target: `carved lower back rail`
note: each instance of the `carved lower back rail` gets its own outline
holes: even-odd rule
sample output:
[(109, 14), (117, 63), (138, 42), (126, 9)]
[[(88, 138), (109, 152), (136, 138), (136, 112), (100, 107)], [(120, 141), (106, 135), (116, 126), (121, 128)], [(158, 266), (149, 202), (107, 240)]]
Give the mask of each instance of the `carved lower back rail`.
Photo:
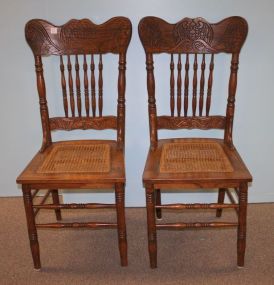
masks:
[(117, 118), (114, 116), (105, 116), (103, 117), (83, 117), (73, 118), (57, 117), (51, 118), (49, 119), (50, 127), (51, 130), (67, 130), (84, 129), (82, 130), (91, 129), (101, 130), (104, 129), (112, 129), (116, 130), (117, 128)]
[(226, 119), (224, 116), (196, 117), (178, 117), (162, 116), (158, 116), (157, 119), (157, 128), (160, 129), (178, 129), (182, 128), (189, 129), (194, 129), (196, 128), (205, 130), (210, 129), (225, 129)]

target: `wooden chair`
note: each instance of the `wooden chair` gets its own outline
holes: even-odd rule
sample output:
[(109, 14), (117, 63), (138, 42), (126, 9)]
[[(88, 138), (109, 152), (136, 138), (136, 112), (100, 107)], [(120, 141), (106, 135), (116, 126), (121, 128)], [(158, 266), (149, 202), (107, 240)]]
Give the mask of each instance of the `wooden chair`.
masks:
[[(125, 117), (126, 53), (131, 37), (132, 28), (129, 19), (122, 17), (116, 17), (100, 25), (96, 25), (87, 19), (79, 20), (72, 20), (61, 26), (56, 26), (46, 21), (38, 19), (31, 20), (26, 24), (25, 31), (26, 39), (34, 55), (38, 91), (43, 135), (43, 140), (41, 149), (34, 157), (17, 179), (17, 183), (22, 184), (22, 188), (27, 221), (30, 246), (35, 269), (41, 269), (40, 261), (37, 228), (88, 228), (92, 229), (111, 228), (117, 228), (121, 261), (122, 266), (127, 266), (127, 246), (124, 201), (125, 173), (124, 162)], [(106, 52), (116, 54), (118, 66), (118, 91), (117, 116), (103, 115), (103, 56)], [(64, 117), (51, 117), (47, 106), (46, 83), (44, 78), (42, 60), (43, 56), (55, 56), (52, 61), (59, 62), (57, 56), (61, 59), (58, 65), (60, 69), (60, 98), (63, 102), (64, 112)], [(60, 204), (57, 189), (114, 189), (116, 204), (87, 203), (83, 204)], [(106, 208), (115, 208), (117, 213), (117, 223), (97, 222), (81, 222), (65, 223), (59, 222), (61, 218), (61, 209), (103, 209)], [(117, 131), (117, 140), (85, 140), (52, 142), (51, 131), (64, 130), (68, 131), (77, 129), (88, 130), (92, 129), (97, 130), (112, 129)], [(40, 209), (54, 209), (56, 213), (57, 223), (37, 223), (34, 218)], [(40, 204), (36, 204), (32, 201), (40, 189), (50, 189)], [(45, 205), (45, 200), (51, 193), (53, 202)]]
[[(157, 251), (156, 230), (176, 230), (192, 228), (238, 227), (237, 252), (238, 259), (237, 263), (239, 267), (244, 266), (244, 259), (246, 240), (246, 219), (248, 182), (252, 181), (252, 177), (243, 162), (233, 144), (232, 134), (239, 54), (246, 37), (248, 29), (246, 21), (240, 17), (231, 17), (212, 25), (202, 18), (185, 18), (175, 24), (170, 24), (159, 18), (153, 17), (144, 17), (139, 24), (139, 35), (146, 54), (147, 82), (150, 135), (150, 147), (143, 175), (143, 183), (146, 190), (147, 221), (148, 229), (148, 243), (151, 269), (157, 267)], [(156, 223), (155, 215), (161, 219), (161, 209), (179, 210), (186, 209), (217, 209), (216, 217), (220, 217), (223, 208), (234, 208), (238, 216), (238, 222), (215, 222), (207, 223), (203, 222), (185, 223)], [(232, 55), (230, 70), (226, 115), (210, 115), (211, 106), (214, 68), (214, 58), (220, 53), (227, 53)], [(155, 95), (156, 91), (155, 83), (163, 80), (155, 80), (153, 56), (162, 53), (170, 55), (168, 86), (170, 83), (170, 115), (161, 116), (157, 114)], [(198, 189), (219, 188), (218, 203), (204, 204), (161, 204), (161, 190), (178, 189)], [(173, 130), (184, 129), (199, 129), (203, 130), (216, 129), (224, 130), (224, 139), (205, 138), (158, 139), (158, 131), (163, 129)], [(237, 203), (231, 193), (234, 189), (238, 198)], [(225, 192), (231, 203), (224, 203)], [(204, 96), (206, 83), (208, 88)], [(192, 65), (194, 70), (189, 71)], [(224, 65), (220, 68), (224, 71)], [(193, 96), (189, 95), (191, 90)]]

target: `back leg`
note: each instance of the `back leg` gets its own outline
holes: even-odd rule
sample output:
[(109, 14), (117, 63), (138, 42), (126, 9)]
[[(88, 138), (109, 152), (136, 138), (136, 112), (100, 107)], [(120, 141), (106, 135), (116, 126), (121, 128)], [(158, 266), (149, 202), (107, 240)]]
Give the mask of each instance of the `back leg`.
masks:
[[(53, 204), (58, 205), (60, 204), (58, 190), (56, 189), (52, 190), (51, 191), (52, 196)], [(59, 209), (55, 209), (55, 212), (56, 218), (58, 221), (62, 219), (61, 214), (61, 210)]]
[[(224, 188), (219, 188), (218, 197), (218, 204), (222, 204), (224, 203), (225, 193), (226, 189)], [(222, 208), (218, 208), (216, 211), (216, 217), (221, 217), (222, 213), (223, 208), (222, 210)]]
[[(158, 190), (155, 190), (156, 194), (155, 201), (156, 206), (160, 206), (161, 204), (161, 193), (160, 189), (156, 189)], [(161, 219), (162, 217), (162, 210), (160, 208), (156, 208), (156, 215), (157, 219)]]

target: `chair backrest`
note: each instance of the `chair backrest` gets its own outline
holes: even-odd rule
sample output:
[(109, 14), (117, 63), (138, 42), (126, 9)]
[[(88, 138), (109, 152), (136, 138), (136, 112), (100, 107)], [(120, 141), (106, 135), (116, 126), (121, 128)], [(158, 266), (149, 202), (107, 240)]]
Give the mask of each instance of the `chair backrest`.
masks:
[[(152, 149), (156, 149), (159, 129), (224, 129), (224, 140), (227, 145), (233, 148), (232, 134), (236, 88), (237, 82), (237, 74), (240, 50), (246, 38), (248, 29), (247, 22), (243, 18), (235, 16), (223, 20), (215, 24), (208, 23), (204, 18), (185, 18), (175, 24), (171, 24), (159, 18), (153, 17), (146, 17), (141, 20), (139, 24), (139, 35), (146, 54), (148, 100), (149, 106), (150, 138)], [(225, 116), (216, 116), (210, 115), (211, 99), (211, 94), (213, 81), (214, 65), (214, 55), (218, 53), (227, 53), (231, 54), (231, 62), (226, 112)], [(165, 53), (170, 54), (170, 116), (157, 116), (155, 93), (155, 84), (153, 54)], [(193, 77), (191, 81), (190, 77), (190, 58), (193, 57)], [(208, 78), (206, 78), (206, 57), (210, 57), (208, 67), (209, 67)], [(177, 81), (175, 78), (174, 69), (177, 64)], [(191, 86), (192, 81), (192, 99), (189, 95), (189, 90)], [(177, 98), (175, 98), (175, 87), (177, 87)], [(182, 65), (182, 53), (184, 56), (185, 61)], [(207, 91), (205, 96), (205, 90), (205, 83), (207, 83)], [(174, 63), (176, 55), (177, 63)]]
[[(132, 28), (130, 20), (124, 17), (115, 17), (100, 25), (97, 25), (87, 19), (77, 20), (74, 19), (61, 26), (56, 26), (44, 20), (38, 19), (31, 20), (26, 24), (25, 31), (26, 40), (31, 48), (34, 55), (41, 116), (43, 133), (43, 139), (42, 152), (51, 142), (51, 131), (56, 130), (93, 129), (99, 130), (108, 129), (113, 129), (117, 130), (117, 138), (118, 146), (124, 148), (125, 118), (125, 88), (126, 80), (125, 76), (126, 64), (126, 53), (131, 38)], [(64, 113), (64, 117), (49, 117), (46, 95), (46, 87), (43, 71), (42, 56), (60, 56), (60, 92), (63, 99)], [(119, 58), (118, 69), (118, 93), (117, 114), (114, 116), (103, 116), (103, 54), (108, 53), (117, 54)], [(96, 70), (95, 61), (95, 57), (98, 57), (98, 70)], [(98, 72), (98, 86), (96, 78), (95, 72)]]

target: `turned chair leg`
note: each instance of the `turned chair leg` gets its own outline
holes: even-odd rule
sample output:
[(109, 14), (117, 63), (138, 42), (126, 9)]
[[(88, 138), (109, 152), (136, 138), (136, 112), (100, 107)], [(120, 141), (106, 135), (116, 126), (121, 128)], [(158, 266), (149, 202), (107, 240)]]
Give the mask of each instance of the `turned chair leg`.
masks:
[(124, 184), (119, 183), (115, 185), (115, 189), (116, 207), (117, 214), (118, 234), (118, 238), (120, 255), (121, 263), (122, 266), (126, 266), (128, 265), (127, 252), (127, 236), (126, 232), (125, 213), (125, 201)]
[[(218, 197), (218, 204), (222, 204), (224, 203), (225, 193), (226, 189), (224, 188), (219, 188)], [(223, 208), (222, 210), (222, 208), (218, 208), (216, 211), (216, 217), (221, 217), (222, 213)]]
[[(58, 205), (60, 204), (58, 190), (56, 189), (52, 190), (51, 191), (52, 196), (53, 204)], [(55, 209), (55, 213), (56, 217), (57, 220), (61, 220), (62, 218), (61, 214), (61, 210), (59, 209)]]
[(156, 232), (155, 211), (155, 201), (153, 185), (148, 187), (146, 187), (146, 198), (147, 218), (148, 239), (148, 246), (150, 262), (150, 267), (152, 268), (156, 268), (157, 266), (157, 237)]
[(28, 232), (31, 251), (33, 260), (34, 266), (35, 269), (39, 269), (41, 268), (40, 257), (39, 246), (37, 232), (36, 228), (35, 219), (33, 208), (33, 204), (32, 200), (31, 189), (28, 185), (22, 185), (23, 198), (27, 222)]
[[(155, 190), (156, 194), (156, 206), (160, 206), (161, 204), (161, 193), (160, 189), (156, 189), (158, 190)], [(162, 211), (159, 207), (157, 210), (156, 208), (156, 215), (157, 219), (161, 219), (162, 217)]]
[(238, 222), (238, 226), (237, 247), (237, 263), (238, 267), (243, 267), (244, 265), (245, 250), (246, 244), (246, 229), (247, 209), (247, 205), (248, 187), (247, 183), (241, 183), (239, 189), (239, 207)]

